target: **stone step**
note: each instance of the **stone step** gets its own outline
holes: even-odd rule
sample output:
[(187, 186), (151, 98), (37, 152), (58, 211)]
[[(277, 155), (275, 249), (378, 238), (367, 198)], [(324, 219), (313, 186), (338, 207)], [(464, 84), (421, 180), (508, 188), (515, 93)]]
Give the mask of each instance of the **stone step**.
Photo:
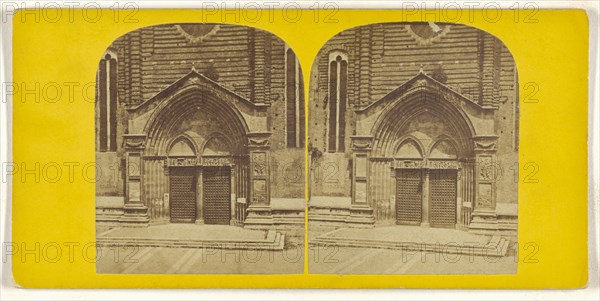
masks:
[(234, 241), (220, 240), (189, 240), (167, 239), (139, 238), (117, 237), (99, 237), (96, 244), (100, 246), (145, 247), (171, 247), (194, 248), (221, 249), (265, 250), (283, 250), (285, 242), (285, 235), (275, 231), (269, 231), (269, 233), (264, 241), (244, 241), (238, 240)]
[(424, 242), (415, 243), (410, 242), (358, 239), (333, 237), (321, 236), (309, 241), (309, 244), (316, 245), (323, 245), (345, 247), (378, 248), (411, 251), (420, 251), (438, 253), (473, 255), (493, 257), (501, 257), (506, 256), (510, 241), (499, 236), (493, 238), (494, 242), (491, 241), (485, 245), (476, 246), (462, 245), (458, 243), (451, 243), (447, 244)]

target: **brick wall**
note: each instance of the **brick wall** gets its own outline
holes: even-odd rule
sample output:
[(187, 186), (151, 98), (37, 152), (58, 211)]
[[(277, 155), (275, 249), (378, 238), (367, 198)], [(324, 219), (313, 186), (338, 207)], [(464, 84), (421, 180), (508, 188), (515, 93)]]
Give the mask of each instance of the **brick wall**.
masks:
[[(439, 31), (436, 35), (428, 31), (432, 27), (425, 23), (383, 23), (354, 28), (342, 32), (328, 41), (322, 48), (313, 66), (311, 75), (310, 98), (309, 140), (312, 145), (325, 153), (321, 162), (340, 161), (339, 154), (328, 154), (326, 150), (328, 87), (328, 72), (329, 54), (333, 51), (342, 51), (348, 54), (348, 109), (346, 113), (346, 138), (355, 134), (355, 116), (354, 109), (362, 108), (378, 100), (418, 74), (420, 70), (432, 77), (441, 69), (445, 77), (445, 84), (480, 105), (499, 108), (495, 111), (495, 134), (499, 136), (497, 158), (504, 171), (497, 183), (498, 195), (503, 195), (503, 202), (516, 202), (517, 196), (513, 173), (509, 168), (518, 162), (518, 105), (515, 63), (506, 46), (494, 36), (473, 27), (462, 25), (438, 23)], [(323, 187), (324, 183), (313, 183), (312, 195), (328, 194), (337, 195), (342, 191), (346, 191), (345, 195), (350, 196), (350, 181), (340, 181), (343, 187), (331, 190)], [(342, 160), (348, 160), (350, 151), (349, 139), (346, 139), (345, 156)]]
[[(286, 114), (285, 107), (285, 43), (277, 37), (267, 32), (248, 27), (221, 24), (187, 25), (165, 24), (138, 29), (116, 39), (107, 50), (117, 57), (118, 104), (117, 121), (117, 152), (108, 154), (99, 153), (98, 157), (102, 162), (117, 161), (123, 157), (122, 137), (127, 131), (129, 116), (125, 108), (137, 105), (151, 98), (190, 72), (193, 68), (230, 90), (254, 103), (271, 103), (267, 115), (268, 130), (272, 132), (271, 147), (283, 161), (297, 161), (296, 157), (300, 153), (303, 162), (303, 149), (287, 149), (285, 135)], [(98, 195), (123, 195), (123, 184), (115, 185), (103, 183)], [(291, 197), (288, 194), (275, 190), (274, 196)], [(303, 176), (302, 182), (293, 184), (304, 189)], [(187, 35), (194, 30), (202, 34)], [(304, 192), (293, 194), (302, 197)]]

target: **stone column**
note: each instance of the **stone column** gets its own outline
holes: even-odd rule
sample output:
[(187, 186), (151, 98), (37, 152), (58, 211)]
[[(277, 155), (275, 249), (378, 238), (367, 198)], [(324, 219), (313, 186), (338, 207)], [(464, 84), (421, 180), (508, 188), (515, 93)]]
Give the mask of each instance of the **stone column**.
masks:
[(268, 228), (273, 225), (273, 221), (271, 213), (270, 200), (270, 155), (270, 139), (271, 133), (267, 132), (248, 133), (248, 146), (250, 162), (250, 180), (249, 203), (247, 210), (247, 216), (243, 227), (254, 228)]
[(497, 136), (481, 136), (475, 138), (475, 174), (473, 178), (475, 187), (474, 209), (472, 215), (472, 220), (469, 226), (469, 231), (485, 234), (493, 234), (498, 230), (496, 210), (496, 181), (499, 176), (499, 167), (496, 161), (496, 148)]
[(463, 218), (462, 222), (465, 229), (468, 229), (468, 225), (470, 224), (472, 217), (472, 213), (475, 201), (475, 194), (476, 190), (475, 186), (476, 182), (474, 177), (475, 171), (476, 162), (474, 158), (466, 158), (463, 163), (463, 171), (462, 175), (464, 176), (463, 185), (463, 197), (462, 212)]
[(430, 217), (429, 219), (430, 196), (429, 189), (430, 191), (429, 178), (430, 174), (428, 168), (426, 168), (422, 170), (423, 174), (422, 193), (422, 217), (421, 224), (419, 224), (423, 227), (430, 227), (430, 221), (429, 223)]
[(203, 169), (199, 168), (197, 172), (196, 187), (196, 207), (196, 219), (195, 224), (204, 224), (203, 209)]
[(122, 226), (137, 227), (147, 227), (149, 222), (148, 209), (142, 202), (140, 198), (141, 194), (142, 156), (146, 140), (146, 136), (142, 134), (126, 134), (124, 137), (125, 161), (125, 195), (124, 214), (119, 221)]
[(374, 223), (373, 208), (368, 204), (369, 160), (369, 153), (371, 152), (373, 136), (351, 136), (352, 158), (352, 182), (350, 215), (346, 220), (349, 226), (360, 227), (373, 227)]
[(237, 178), (236, 171), (236, 166), (233, 162), (230, 167), (230, 175), (231, 173), (230, 180), (230, 201), (231, 215), (230, 224), (233, 225), (238, 225), (236, 218), (236, 203), (237, 199), (236, 194), (237, 196), (236, 190), (237, 186), (236, 185)]
[(462, 169), (459, 164), (459, 169), (457, 169), (457, 174), (456, 195), (457, 198), (456, 203), (456, 229), (463, 229), (462, 227), (463, 221), (462, 211), (463, 199), (463, 173)]

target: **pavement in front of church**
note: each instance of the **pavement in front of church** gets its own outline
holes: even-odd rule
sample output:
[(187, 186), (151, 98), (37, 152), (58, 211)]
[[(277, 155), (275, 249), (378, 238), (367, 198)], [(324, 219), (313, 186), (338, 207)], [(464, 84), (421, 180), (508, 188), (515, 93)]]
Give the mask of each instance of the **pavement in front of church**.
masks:
[(425, 252), (371, 248), (361, 248), (315, 245), (309, 245), (308, 260), (309, 274), (332, 274), (341, 275), (364, 274), (380, 275), (385, 274), (405, 275), (428, 274), (442, 275), (471, 274), (513, 274), (517, 272), (518, 257), (513, 251), (509, 256), (499, 257), (474, 256), (465, 254), (455, 254), (432, 252)]
[(263, 230), (253, 230), (240, 227), (225, 225), (210, 225), (182, 224), (174, 224), (155, 225), (144, 227), (131, 228), (123, 227), (117, 227), (99, 234), (100, 237), (120, 237), (164, 239), (185, 240), (212, 241), (261, 241), (266, 239), (268, 232)]
[[(326, 274), (480, 274), (511, 274), (516, 273), (519, 258), (517, 250), (518, 244), (508, 238), (501, 239), (505, 244), (504, 256), (498, 256), (493, 252), (487, 253), (469, 252), (456, 252), (458, 246), (484, 246), (500, 237), (482, 236), (455, 229), (445, 229), (414, 226), (395, 226), (381, 226), (367, 229), (349, 228), (328, 229), (315, 227), (309, 231), (308, 265), (309, 273)], [(409, 244), (413, 248), (395, 247), (389, 247), (394, 244)]]
[[(146, 228), (128, 228), (98, 229), (98, 245), (96, 257), (96, 269), (98, 273), (123, 274), (301, 274), (304, 270), (304, 241), (302, 237), (296, 237), (300, 231), (286, 231), (293, 234), (289, 239), (283, 231), (252, 230), (234, 226), (218, 225), (167, 224), (150, 226)], [(260, 248), (239, 248), (235, 247), (254, 244), (268, 244), (272, 241), (284, 244), (283, 248), (266, 247)], [(101, 240), (124, 239), (125, 244), (115, 243), (100, 243)], [(153, 240), (161, 242), (167, 240), (174, 241), (170, 245), (152, 243)], [(220, 241), (226, 244), (233, 242), (240, 245), (229, 246), (219, 245)]]
[(310, 235), (311, 240), (315, 236), (352, 240), (363, 240), (390, 242), (402, 242), (419, 244), (422, 243), (437, 243), (445, 245), (452, 244), (469, 244), (486, 245), (490, 240), (491, 236), (480, 235), (474, 234), (464, 231), (453, 229), (412, 226), (403, 226), (396, 225), (392, 226), (377, 226), (373, 228), (342, 228), (326, 233), (318, 235)]

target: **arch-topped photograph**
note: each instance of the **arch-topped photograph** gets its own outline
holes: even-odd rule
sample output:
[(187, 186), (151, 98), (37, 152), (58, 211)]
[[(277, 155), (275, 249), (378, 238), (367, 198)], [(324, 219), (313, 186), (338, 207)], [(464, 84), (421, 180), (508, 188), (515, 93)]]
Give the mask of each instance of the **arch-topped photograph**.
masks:
[[(516, 242), (517, 228), (517, 184), (509, 173), (518, 160), (518, 141), (519, 105), (517, 71), (513, 57), (506, 46), (496, 37), (479, 29), (459, 24), (429, 22), (425, 23), (386, 23), (367, 25), (346, 30), (331, 38), (322, 48), (313, 64), (311, 72), (311, 92), (309, 104), (309, 151), (310, 157), (309, 243), (326, 246), (401, 249), (408, 244), (422, 244), (415, 251), (433, 249), (436, 243), (461, 244), (467, 240), (480, 242), (479, 254), (493, 243), (500, 245), (500, 254), (505, 256), (507, 244)], [(382, 273), (366, 260), (364, 264), (312, 265), (311, 271), (319, 273)], [(516, 263), (492, 266), (483, 266), (473, 270), (483, 273), (516, 272)], [(413, 273), (436, 273), (435, 267), (414, 267)]]
[[(303, 83), (299, 64), (293, 51), (283, 40), (268, 32), (250, 27), (221, 24), (188, 23), (158, 25), (135, 30), (116, 39), (103, 54), (98, 67), (96, 92), (96, 162), (99, 169), (107, 171), (96, 184), (96, 215), (98, 243), (103, 246), (117, 243), (125, 245), (194, 248), (208, 244), (217, 249), (267, 249), (279, 254), (290, 241), (304, 242), (304, 146), (305, 136)], [(222, 269), (206, 270), (199, 268), (167, 270), (150, 269), (154, 273), (238, 273), (240, 267), (223, 263)], [(283, 272), (302, 273), (302, 260), (277, 266)], [(253, 273), (269, 273), (270, 264), (262, 264), (262, 271), (247, 269)], [(147, 266), (125, 268), (131, 272), (144, 272)], [(114, 272), (109, 265), (98, 265), (99, 271)]]

